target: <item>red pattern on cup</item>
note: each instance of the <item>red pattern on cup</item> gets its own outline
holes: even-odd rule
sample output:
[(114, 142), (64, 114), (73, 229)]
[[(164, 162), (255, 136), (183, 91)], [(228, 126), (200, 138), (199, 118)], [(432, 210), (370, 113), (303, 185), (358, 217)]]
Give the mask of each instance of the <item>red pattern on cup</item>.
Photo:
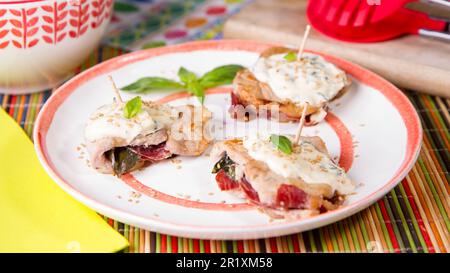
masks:
[(111, 9), (113, 2), (113, 0), (96, 0), (98, 1), (93, 1), (92, 4), (93, 10), (92, 8), (91, 14), (95, 19), (91, 24), (93, 28), (96, 28), (101, 25), (104, 20), (108, 18), (111, 14)]
[(96, 0), (91, 2), (86, 0), (69, 0), (65, 1), (56, 1), (49, 3), (44, 1), (42, 5), (28, 8), (24, 8), (0, 9), (0, 50), (6, 48), (10, 45), (20, 49), (30, 48), (36, 46), (40, 40), (44, 40), (44, 44), (56, 44), (62, 41), (68, 37), (73, 38), (78, 38), (87, 32), (90, 27), (95, 29), (100, 26), (112, 16), (113, 4), (113, 0)]
[(54, 1), (53, 5), (48, 5), (40, 7), (49, 15), (44, 15), (43, 19), (47, 24), (42, 25), (42, 29), (47, 33), (42, 36), (42, 38), (45, 42), (49, 44), (55, 44), (62, 41), (68, 33), (64, 31), (67, 26), (67, 21), (65, 20), (68, 14), (68, 10), (66, 10), (67, 2), (58, 3)]
[(16, 47), (21, 49), (24, 48), (30, 48), (35, 46), (39, 42), (39, 38), (32, 38), (35, 36), (39, 29), (36, 25), (39, 20), (38, 16), (31, 17), (37, 12), (37, 8), (31, 8), (27, 9), (23, 8), (21, 9), (10, 9), (9, 11), (15, 18), (9, 20), (9, 21), (13, 27), (10, 31), (17, 39), (12, 38), (12, 44)]
[(79, 37), (80, 36), (84, 34), (87, 30), (89, 26), (87, 23), (89, 19), (90, 15), (90, 14), (89, 10), (90, 6), (89, 4), (86, 5), (87, 0), (81, 0), (77, 5), (73, 5), (74, 7), (75, 8), (71, 9), (69, 13), (71, 18), (69, 21), (70, 25), (74, 28), (69, 32), (69, 36), (73, 38)]
[(8, 40), (4, 41), (1, 40), (9, 33), (9, 30), (7, 29), (3, 29), (3, 27), (7, 25), (8, 21), (7, 19), (2, 19), (6, 13), (8, 11), (5, 9), (1, 9), (0, 12), (0, 49), (7, 47), (9, 45), (9, 41)]

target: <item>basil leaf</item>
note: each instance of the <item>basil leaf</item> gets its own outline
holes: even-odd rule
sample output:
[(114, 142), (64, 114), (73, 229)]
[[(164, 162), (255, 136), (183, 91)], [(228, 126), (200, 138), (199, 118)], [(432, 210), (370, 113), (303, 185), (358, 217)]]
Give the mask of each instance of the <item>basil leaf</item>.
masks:
[(152, 91), (163, 90), (175, 90), (184, 89), (183, 85), (175, 81), (168, 79), (160, 77), (144, 77), (131, 84), (121, 88), (124, 92), (125, 91), (136, 93), (147, 93)]
[(118, 147), (107, 152), (106, 156), (111, 162), (115, 175), (120, 176), (135, 169), (140, 162), (140, 156), (135, 153), (129, 149), (125, 147)]
[(214, 166), (212, 172), (214, 174), (218, 172), (222, 169), (224, 169), (231, 166), (235, 164), (227, 154), (225, 154)]
[(283, 58), (289, 62), (292, 62), (297, 60), (297, 54), (294, 52), (290, 52), (283, 57)]
[(205, 88), (210, 88), (218, 86), (232, 83), (232, 82), (235, 77), (237, 72), (244, 68), (243, 66), (231, 64), (232, 65), (226, 65), (218, 67), (208, 72), (201, 77), (199, 81), (201, 85)]
[(178, 75), (180, 79), (183, 83), (187, 84), (189, 83), (197, 80), (197, 76), (192, 72), (183, 67), (180, 67), (179, 72), (178, 70)]
[(270, 137), (271, 142), (275, 145), (278, 149), (279, 150), (288, 155), (292, 153), (293, 147), (292, 149), (292, 144), (289, 138), (286, 137), (281, 135), (276, 135), (272, 134)]
[(204, 87), (198, 82), (200, 81), (194, 81), (187, 83), (187, 84), (186, 88), (188, 92), (196, 96), (200, 102), (202, 104), (203, 104), (205, 97)]
[(224, 155), (214, 166), (212, 173), (214, 174), (218, 172), (223, 169), (228, 176), (232, 179), (235, 180), (235, 163), (227, 156), (229, 155)]
[(141, 97), (138, 96), (128, 101), (125, 105), (123, 111), (124, 117), (128, 119), (132, 118), (138, 114), (141, 111), (142, 107), (142, 101)]

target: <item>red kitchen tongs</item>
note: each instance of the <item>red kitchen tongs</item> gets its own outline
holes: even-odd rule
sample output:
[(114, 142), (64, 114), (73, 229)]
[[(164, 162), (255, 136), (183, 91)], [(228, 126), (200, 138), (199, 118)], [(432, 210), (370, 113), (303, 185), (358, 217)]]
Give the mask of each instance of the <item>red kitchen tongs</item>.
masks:
[[(383, 0), (310, 0), (307, 9), (307, 16), (312, 26), (317, 30), (328, 36), (341, 40), (355, 42), (374, 42), (388, 40), (406, 34), (418, 34), (429, 37), (444, 39), (450, 41), (450, 33), (445, 32), (448, 27), (448, 22), (429, 18), (427, 14), (421, 12), (410, 10), (403, 6), (410, 2), (416, 2), (413, 0), (391, 0), (387, 1)], [(438, 4), (446, 8), (450, 8), (450, 2), (446, 0), (426, 0), (433, 4)]]

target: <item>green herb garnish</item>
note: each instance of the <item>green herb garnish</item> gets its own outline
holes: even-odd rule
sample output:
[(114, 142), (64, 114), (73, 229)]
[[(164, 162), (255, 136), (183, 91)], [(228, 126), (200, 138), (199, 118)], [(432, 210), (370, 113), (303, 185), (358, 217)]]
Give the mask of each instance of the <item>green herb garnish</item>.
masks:
[(117, 147), (106, 152), (106, 156), (111, 162), (113, 170), (115, 175), (120, 176), (137, 168), (141, 164), (140, 156), (135, 153), (128, 148), (124, 147)]
[(218, 86), (222, 85), (231, 84), (236, 75), (238, 71), (240, 71), (243, 67), (239, 65), (224, 65), (226, 66), (221, 66), (214, 69), (206, 73), (201, 77), (200, 81), (201, 85), (205, 88), (209, 88)]
[(181, 67), (178, 72), (178, 75), (181, 81), (185, 84), (187, 84), (194, 81), (197, 81), (197, 77), (195, 73), (192, 72), (183, 67)]
[(293, 149), (292, 147), (292, 143), (289, 138), (286, 137), (281, 135), (276, 135), (272, 134), (270, 137), (271, 142), (277, 147), (277, 149), (288, 155), (292, 153)]
[(125, 105), (123, 110), (123, 114), (125, 118), (129, 119), (134, 117), (141, 111), (142, 107), (142, 101), (141, 97), (138, 96), (128, 101)]
[(290, 52), (283, 57), (283, 58), (289, 62), (292, 62), (297, 60), (297, 54), (294, 52)]
[(197, 81), (193, 81), (188, 83), (187, 82), (186, 88), (188, 91), (189, 92), (196, 96), (201, 103), (203, 104), (205, 96), (205, 91), (204, 93), (205, 88)]
[(161, 77), (148, 77), (142, 78), (135, 82), (120, 89), (124, 91), (136, 93), (147, 93), (155, 91), (170, 90), (183, 90), (183, 89), (197, 97), (202, 104), (205, 97), (205, 89), (211, 88), (231, 83), (235, 77), (237, 72), (243, 68), (242, 66), (232, 64), (218, 67), (206, 73), (201, 77), (197, 77), (197, 75), (183, 67), (180, 68), (178, 72), (179, 82)]
[(192, 72), (183, 67), (181, 67), (178, 72), (178, 75), (180, 79), (184, 84), (187, 91), (192, 94), (196, 96), (203, 105), (205, 95), (204, 94), (204, 89), (205, 89), (200, 83), (195, 73)]
[(184, 85), (172, 80), (160, 77), (144, 77), (131, 84), (121, 88), (124, 91), (135, 93), (146, 93), (157, 90), (182, 90), (184, 87)]
[(231, 160), (232, 159), (227, 156), (229, 155), (224, 155), (214, 166), (212, 172), (213, 174), (217, 173), (221, 170), (225, 170), (224, 171), (231, 179), (235, 180), (235, 162)]

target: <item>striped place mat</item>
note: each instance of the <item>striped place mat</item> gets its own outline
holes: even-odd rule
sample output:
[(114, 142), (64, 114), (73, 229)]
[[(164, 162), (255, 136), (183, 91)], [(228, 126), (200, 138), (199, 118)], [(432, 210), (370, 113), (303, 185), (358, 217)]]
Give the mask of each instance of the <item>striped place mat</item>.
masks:
[[(106, 221), (129, 240), (130, 246), (125, 252), (202, 252), (223, 253), (233, 252), (237, 253), (272, 252), (448, 252), (450, 248), (450, 187), (449, 182), (450, 152), (450, 100), (406, 91), (406, 93), (416, 108), (420, 116), (424, 130), (423, 147), (417, 162), (410, 173), (401, 183), (382, 199), (367, 209), (344, 220), (318, 229), (292, 235), (259, 240), (233, 241), (217, 241), (189, 239), (170, 236), (136, 228), (105, 217)], [(35, 119), (44, 102), (50, 97), (52, 91), (46, 91), (29, 95), (12, 96), (0, 94), (0, 104), (23, 128), (31, 138)], [(104, 60), (123, 54), (125, 50), (110, 46), (102, 46), (77, 70), (80, 71), (90, 67)], [(208, 39), (221, 37), (221, 19), (215, 24), (197, 34), (191, 39)], [(248, 2), (236, 0), (221, 0), (225, 6)], [(180, 13), (181, 19), (175, 20), (179, 26), (181, 20), (189, 20), (189, 14)], [(161, 46), (167, 42), (157, 42)], [(161, 31), (169, 31), (169, 27)], [(221, 10), (216, 6), (215, 11)]]

